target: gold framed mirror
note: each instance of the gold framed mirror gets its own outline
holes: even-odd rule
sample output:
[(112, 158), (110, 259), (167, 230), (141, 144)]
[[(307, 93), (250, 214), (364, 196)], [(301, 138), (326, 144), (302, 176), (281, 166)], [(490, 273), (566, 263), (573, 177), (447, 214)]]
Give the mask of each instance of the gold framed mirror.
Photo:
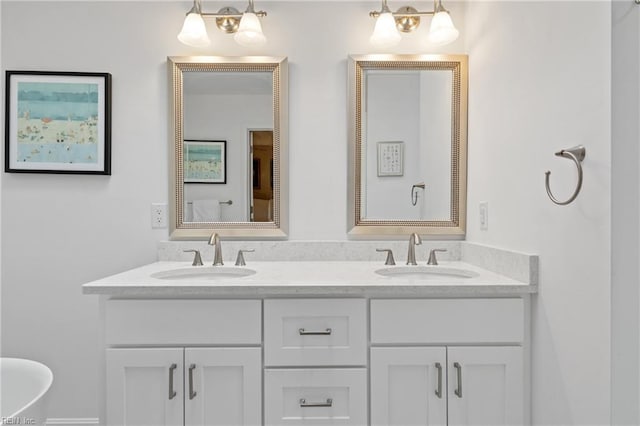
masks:
[(349, 179), (348, 198), (349, 206), (348, 231), (351, 238), (402, 235), (413, 233), (462, 238), (466, 229), (467, 126), (468, 60), (466, 55), (351, 55), (349, 59)]
[(230, 57), (196, 56), (194, 57), (168, 57), (171, 92), (172, 149), (170, 154), (171, 204), (171, 239), (207, 239), (214, 231), (223, 237), (238, 238), (286, 238), (288, 230), (288, 88), (287, 58), (283, 57)]

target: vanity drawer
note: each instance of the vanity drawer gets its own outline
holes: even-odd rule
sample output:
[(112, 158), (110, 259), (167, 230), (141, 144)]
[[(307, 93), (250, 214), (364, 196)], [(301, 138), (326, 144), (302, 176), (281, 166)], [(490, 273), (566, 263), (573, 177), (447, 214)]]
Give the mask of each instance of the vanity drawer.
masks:
[(265, 366), (276, 366), (366, 365), (367, 340), (366, 323), (366, 301), (362, 299), (272, 299), (264, 301), (264, 336)]
[(507, 298), (503, 299), (413, 299), (371, 300), (371, 340), (373, 344), (402, 343), (521, 343), (524, 339), (524, 301), (518, 298)]
[(106, 302), (105, 312), (106, 330), (106, 344), (111, 345), (147, 344), (162, 345), (219, 344), (261, 344), (261, 302), (257, 300), (164, 300), (160, 299), (150, 300), (125, 300), (111, 299)]
[(265, 415), (265, 425), (356, 425), (361, 426), (367, 424), (367, 415), (366, 368), (354, 368), (352, 369), (265, 369), (265, 397), (264, 401)]

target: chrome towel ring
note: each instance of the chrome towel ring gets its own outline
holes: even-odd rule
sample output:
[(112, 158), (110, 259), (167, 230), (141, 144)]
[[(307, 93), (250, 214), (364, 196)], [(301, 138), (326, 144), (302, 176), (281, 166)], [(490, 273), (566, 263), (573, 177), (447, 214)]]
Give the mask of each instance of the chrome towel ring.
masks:
[(581, 164), (586, 155), (586, 151), (585, 146), (579, 145), (568, 149), (564, 149), (554, 154), (557, 156), (567, 158), (573, 160), (578, 170), (578, 181), (576, 189), (570, 198), (563, 202), (557, 200), (553, 195), (550, 189), (549, 183), (550, 171), (545, 171), (545, 181), (546, 191), (550, 199), (557, 205), (566, 205), (572, 203), (578, 195), (581, 189), (583, 178), (583, 172)]
[(411, 201), (413, 206), (416, 206), (418, 198), (417, 188), (419, 188), (423, 190), (425, 189), (425, 184), (426, 183), (422, 182), (421, 183), (415, 184), (412, 186), (411, 191)]

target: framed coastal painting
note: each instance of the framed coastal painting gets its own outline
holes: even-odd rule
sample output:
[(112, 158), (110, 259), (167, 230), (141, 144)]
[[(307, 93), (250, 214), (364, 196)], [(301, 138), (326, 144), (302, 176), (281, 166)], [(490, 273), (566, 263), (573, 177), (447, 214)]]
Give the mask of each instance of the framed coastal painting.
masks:
[(207, 183), (226, 184), (226, 141), (204, 140), (184, 140), (183, 148), (184, 168), (184, 183)]
[(111, 75), (106, 73), (55, 72), (44, 71), (6, 71), (5, 138), (5, 172), (39, 173), (90, 174), (111, 175)]

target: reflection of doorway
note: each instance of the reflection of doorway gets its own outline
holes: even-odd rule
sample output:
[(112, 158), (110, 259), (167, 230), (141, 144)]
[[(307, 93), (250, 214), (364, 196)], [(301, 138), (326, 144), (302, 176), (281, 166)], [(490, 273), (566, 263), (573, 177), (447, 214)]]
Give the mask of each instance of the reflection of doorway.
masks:
[(273, 221), (273, 130), (249, 130), (249, 137), (252, 155), (251, 156), (251, 175), (249, 180), (251, 187), (252, 198), (251, 203), (251, 221), (256, 222), (268, 222)]

